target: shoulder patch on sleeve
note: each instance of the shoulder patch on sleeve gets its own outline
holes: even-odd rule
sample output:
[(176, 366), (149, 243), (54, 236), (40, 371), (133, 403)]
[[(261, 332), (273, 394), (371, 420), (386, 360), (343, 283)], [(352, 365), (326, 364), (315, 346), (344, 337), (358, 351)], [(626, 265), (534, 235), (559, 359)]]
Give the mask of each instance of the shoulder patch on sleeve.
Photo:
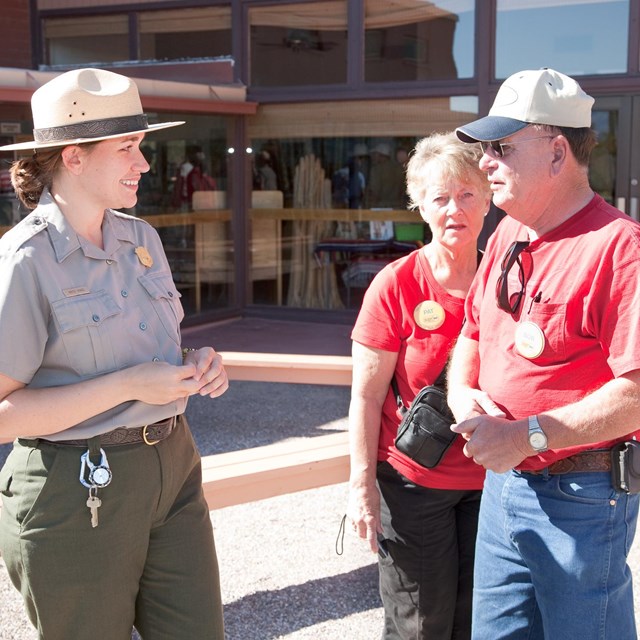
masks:
[(34, 216), (29, 215), (1, 237), (0, 242), (0, 248), (5, 252), (15, 252), (26, 242), (48, 227), (48, 223), (46, 219), (38, 215)]

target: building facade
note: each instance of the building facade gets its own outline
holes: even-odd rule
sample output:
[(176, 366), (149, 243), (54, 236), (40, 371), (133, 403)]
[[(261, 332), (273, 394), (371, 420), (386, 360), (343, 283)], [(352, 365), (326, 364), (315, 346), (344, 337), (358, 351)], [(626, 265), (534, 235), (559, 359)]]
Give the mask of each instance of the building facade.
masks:
[[(431, 132), (448, 130), (486, 113), (503, 78), (523, 68), (553, 67), (575, 77), (596, 100), (593, 122), (600, 138), (590, 168), (592, 187), (630, 216), (639, 219), (640, 145), (634, 144), (640, 128), (640, 0), (227, 0), (139, 0), (130, 4), (112, 0), (13, 0), (1, 23), (0, 76), (0, 142), (9, 143), (30, 135), (29, 93), (52, 74), (77, 66), (103, 66), (139, 79), (145, 111), (153, 118), (186, 120), (185, 126), (160, 132), (144, 141), (152, 171), (145, 176), (135, 213), (156, 226), (162, 236), (190, 323), (243, 313), (259, 313), (282, 317), (347, 320), (354, 317), (369, 281), (383, 265), (430, 239), (416, 212), (408, 211), (403, 180), (404, 162), (418, 139)], [(7, 228), (23, 215), (6, 185), (6, 157), (0, 167), (0, 224)], [(490, 212), (483, 237), (494, 229), (500, 212)]]

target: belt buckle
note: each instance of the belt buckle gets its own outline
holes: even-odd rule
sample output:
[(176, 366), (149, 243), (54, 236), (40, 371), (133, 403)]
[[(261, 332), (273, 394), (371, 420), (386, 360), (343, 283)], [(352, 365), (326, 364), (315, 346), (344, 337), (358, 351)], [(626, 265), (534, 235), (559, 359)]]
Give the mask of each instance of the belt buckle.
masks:
[(150, 446), (154, 446), (160, 442), (160, 440), (154, 440), (156, 441), (149, 440), (148, 436), (147, 435), (147, 429), (149, 425), (145, 425), (142, 429), (142, 436), (144, 443)]

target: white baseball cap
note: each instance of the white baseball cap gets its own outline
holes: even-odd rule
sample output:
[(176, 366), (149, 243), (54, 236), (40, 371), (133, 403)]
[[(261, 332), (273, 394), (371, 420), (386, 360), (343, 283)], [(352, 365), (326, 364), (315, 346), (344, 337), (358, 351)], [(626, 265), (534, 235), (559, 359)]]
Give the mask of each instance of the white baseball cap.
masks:
[(525, 70), (512, 75), (503, 82), (487, 116), (456, 129), (457, 137), (464, 142), (471, 142), (499, 140), (509, 136), (531, 124), (541, 124), (562, 127), (578, 128), (591, 127), (591, 108), (595, 100), (583, 91), (575, 80), (553, 69), (544, 68), (539, 70)]
[(353, 148), (350, 154), (351, 156), (358, 157), (369, 156), (369, 151), (367, 145), (363, 143), (356, 143)]
[(391, 149), (389, 144), (382, 142), (384, 143), (379, 143), (373, 148), (373, 152), (382, 155), (389, 157), (391, 157)]

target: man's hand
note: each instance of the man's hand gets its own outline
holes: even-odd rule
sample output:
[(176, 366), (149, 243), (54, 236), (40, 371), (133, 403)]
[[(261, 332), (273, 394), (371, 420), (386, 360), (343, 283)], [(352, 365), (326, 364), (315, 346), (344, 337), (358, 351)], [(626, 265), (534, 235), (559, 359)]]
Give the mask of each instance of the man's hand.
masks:
[(486, 415), (480, 415), (465, 420), (451, 427), (452, 431), (459, 433), (467, 440), (463, 450), (465, 455), (489, 470), (499, 473), (503, 473), (516, 466), (529, 455), (527, 451), (528, 435), (528, 427), (524, 421), (510, 421), (503, 418)]
[(458, 422), (477, 416), (486, 414), (491, 416), (504, 418), (506, 415), (491, 399), (487, 393), (479, 390), (467, 387), (457, 387), (454, 389), (449, 389), (447, 400), (449, 406), (453, 414)]

